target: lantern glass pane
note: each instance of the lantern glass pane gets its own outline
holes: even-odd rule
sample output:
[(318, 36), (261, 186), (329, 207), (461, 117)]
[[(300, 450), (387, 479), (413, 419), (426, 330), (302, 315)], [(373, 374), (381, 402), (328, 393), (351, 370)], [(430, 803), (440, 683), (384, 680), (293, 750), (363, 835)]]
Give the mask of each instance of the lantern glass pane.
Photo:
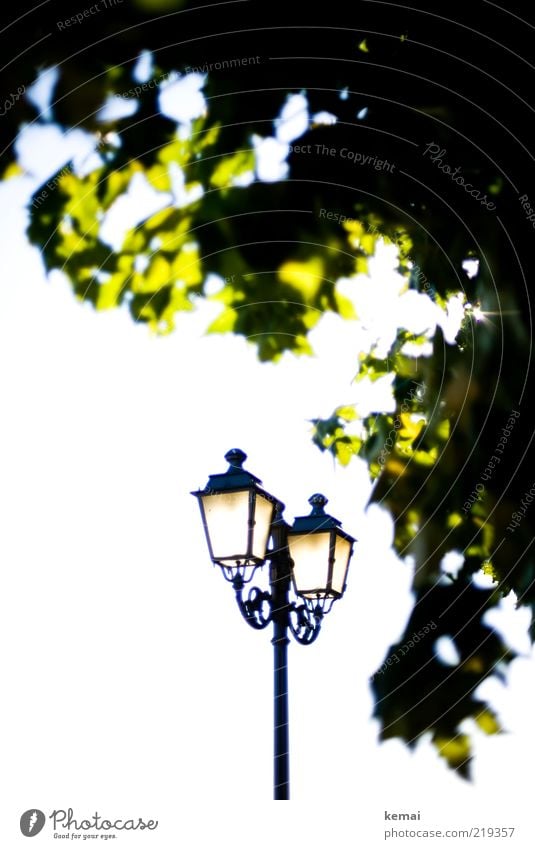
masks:
[(344, 587), (347, 570), (351, 549), (351, 543), (347, 540), (337, 535), (335, 546), (335, 559), (333, 567), (332, 584), (333, 591), (342, 594)]
[(322, 532), (299, 535), (289, 535), (289, 545), (290, 555), (294, 563), (293, 574), (296, 592), (305, 597), (313, 598), (318, 595), (325, 595), (326, 591), (328, 575), (330, 532)]
[(255, 522), (252, 552), (254, 557), (264, 561), (266, 552), (273, 514), (275, 504), (257, 493), (255, 503)]
[(235, 560), (244, 561), (248, 554), (247, 550), (249, 519), (249, 490), (226, 492), (201, 496), (204, 510), (213, 559), (230, 566), (236, 566)]

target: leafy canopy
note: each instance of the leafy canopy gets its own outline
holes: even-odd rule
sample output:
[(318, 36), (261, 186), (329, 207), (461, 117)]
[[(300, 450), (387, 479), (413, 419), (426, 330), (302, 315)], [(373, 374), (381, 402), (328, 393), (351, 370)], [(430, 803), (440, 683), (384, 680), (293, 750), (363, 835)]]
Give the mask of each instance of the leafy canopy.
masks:
[[(185, 2), (146, 0), (102, 14), (97, 33), (92, 21), (73, 28), (68, 40), (56, 30), (46, 45), (18, 55), (9, 72), (30, 84), (40, 67), (58, 65), (52, 100), (53, 119), (66, 131), (81, 127), (94, 138), (95, 165), (84, 171), (69, 162), (36, 192), (29, 207), (29, 240), (40, 248), (47, 271), (59, 270), (69, 278), (76, 296), (100, 310), (122, 307), (158, 333), (172, 332), (177, 311), (191, 310), (198, 298), (217, 299), (222, 309), (209, 331), (245, 335), (264, 362), (313, 352), (308, 334), (328, 311), (355, 323), (364, 321), (345, 292), (349, 280), (358, 289), (379, 244), (396, 245), (401, 298), (409, 295), (436, 318), (419, 331), (401, 316), (387, 347), (378, 340), (355, 357), (355, 381), (391, 381), (395, 408), (359, 416), (356, 406), (341, 405), (313, 422), (313, 442), (343, 465), (364, 458), (374, 484), (372, 499), (387, 508), (395, 521), (395, 551), (414, 560), (414, 609), (403, 634), (372, 683), (383, 738), (397, 736), (412, 746), (427, 734), (450, 766), (467, 776), (471, 755), (468, 719), (489, 735), (500, 731), (499, 720), (477, 690), (488, 676), (502, 676), (514, 653), (484, 618), (511, 591), (520, 604), (535, 610), (535, 570), (527, 512), (534, 493), (527, 452), (534, 434), (525, 407), (526, 384), (531, 375), (529, 294), (523, 265), (531, 255), (529, 222), (517, 195), (533, 165), (519, 129), (527, 104), (508, 65), (508, 83), (482, 71), (492, 59), (487, 40), (470, 38), (473, 11), (464, 9), (460, 24), (443, 22), (432, 45), (419, 10), (399, 5), (390, 14), (387, 31), (377, 3), (312, 10), (302, 5), (225, 4), (209, 15)], [(141, 183), (154, 191), (157, 207), (111, 245), (105, 222)], [(199, 79), (188, 74), (189, 67), (209, 70), (197, 93), (203, 105), (190, 120), (162, 110), (164, 92)], [(8, 150), (24, 121), (46, 124), (27, 98), (19, 98), (5, 115)], [(444, 665), (433, 650), (438, 636), (452, 640), (460, 660), (453, 666)], [(122, 100), (135, 111), (127, 117), (102, 117), (101, 106)], [(139, 56), (149, 50), (154, 63), (144, 84), (137, 74)], [(25, 24), (36, 34), (45, 20), (39, 6)], [(485, 6), (487, 33), (500, 29), (494, 10)], [(295, 138), (291, 132), (296, 103), (301, 104), (302, 125)], [(456, 339), (446, 332), (456, 309), (459, 317)], [(206, 285), (214, 274), (222, 281), (216, 294)], [(3, 174), (6, 179), (20, 172), (12, 163)], [(70, 17), (67, 7), (57, 2), (56, 14)], [(491, 579), (491, 587), (481, 589), (481, 574)], [(461, 565), (451, 570), (453, 553)]]

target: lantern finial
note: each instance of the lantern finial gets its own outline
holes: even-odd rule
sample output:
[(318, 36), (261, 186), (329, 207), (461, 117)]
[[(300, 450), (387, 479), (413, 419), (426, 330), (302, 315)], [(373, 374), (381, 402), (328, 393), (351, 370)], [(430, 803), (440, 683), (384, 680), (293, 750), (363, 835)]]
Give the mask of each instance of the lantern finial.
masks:
[(233, 448), (228, 451), (225, 455), (225, 459), (229, 464), (229, 472), (236, 470), (238, 471), (242, 470), (243, 463), (247, 459), (247, 455), (242, 450), (237, 448)]
[(323, 515), (325, 514), (324, 507), (328, 503), (328, 499), (324, 495), (320, 493), (315, 493), (308, 499), (308, 503), (312, 506), (312, 510), (311, 515), (316, 516)]

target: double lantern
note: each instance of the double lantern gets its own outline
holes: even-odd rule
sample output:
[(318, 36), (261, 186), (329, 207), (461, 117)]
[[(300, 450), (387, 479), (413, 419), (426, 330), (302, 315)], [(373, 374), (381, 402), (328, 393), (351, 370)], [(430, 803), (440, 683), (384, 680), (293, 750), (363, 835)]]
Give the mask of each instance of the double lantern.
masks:
[[(230, 466), (225, 473), (211, 475), (206, 488), (192, 493), (199, 501), (204, 529), (212, 562), (220, 566), (228, 580), (233, 581), (239, 576), (245, 584), (271, 554), (268, 547), (274, 523), (285, 505), (260, 486), (261, 482), (257, 477), (244, 469), (245, 453), (238, 449), (233, 449), (224, 456)], [(296, 594), (306, 602), (329, 606), (343, 595), (355, 539), (342, 530), (338, 520), (325, 513), (326, 498), (320, 494), (313, 494), (309, 500), (312, 510), (309, 515), (296, 518), (292, 526), (287, 529), (287, 543), (290, 561), (292, 583)]]

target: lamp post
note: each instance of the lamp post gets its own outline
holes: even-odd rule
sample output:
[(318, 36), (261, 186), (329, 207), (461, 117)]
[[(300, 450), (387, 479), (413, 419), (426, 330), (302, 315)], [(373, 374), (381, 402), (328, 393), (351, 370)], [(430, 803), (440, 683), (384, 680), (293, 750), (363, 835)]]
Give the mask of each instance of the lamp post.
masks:
[[(225, 473), (210, 475), (206, 488), (192, 493), (198, 499), (211, 560), (221, 567), (224, 577), (232, 584), (239, 609), (248, 624), (259, 631), (273, 624), (274, 668), (274, 800), (289, 800), (289, 741), (287, 651), (290, 633), (300, 644), (310, 645), (318, 636), (323, 618), (345, 591), (347, 574), (355, 540), (341, 529), (339, 521), (325, 513), (326, 498), (318, 493), (308, 499), (313, 509), (310, 515), (296, 518), (291, 528), (283, 519), (284, 504), (261, 488), (259, 479), (242, 467), (247, 456), (240, 449), (233, 449), (224, 456), (230, 466)], [(269, 591), (253, 586), (243, 595), (255, 572), (269, 560)]]

